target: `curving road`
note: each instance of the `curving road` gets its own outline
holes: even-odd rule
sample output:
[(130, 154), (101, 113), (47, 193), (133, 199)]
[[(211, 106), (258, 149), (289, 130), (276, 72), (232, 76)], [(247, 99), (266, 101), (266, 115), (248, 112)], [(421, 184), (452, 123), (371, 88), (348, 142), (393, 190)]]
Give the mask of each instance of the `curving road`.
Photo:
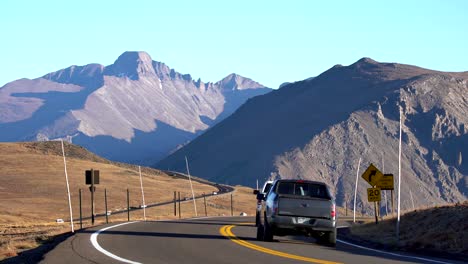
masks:
[(313, 239), (285, 237), (275, 237), (276, 242), (260, 242), (255, 239), (256, 229), (251, 223), (255, 220), (251, 217), (216, 217), (171, 221), (158, 221), (136, 222), (109, 225), (92, 228), (78, 233), (68, 239), (46, 255), (42, 263), (218, 263), (321, 263), (326, 264), (347, 263), (457, 263), (448, 261), (432, 262), (428, 259), (404, 257), (397, 254), (392, 255), (338, 242), (336, 249), (317, 244)]
[[(191, 176), (192, 181), (193, 181), (212, 186), (218, 189), (216, 196), (217, 195), (221, 195), (230, 193), (234, 191), (234, 188), (231, 186), (210, 182), (206, 180)], [(188, 180), (188, 175), (179, 172), (171, 171), (162, 171), (172, 177), (181, 179)], [(174, 203), (172, 199), (171, 201), (162, 202), (158, 203), (148, 203), (145, 208), (156, 207), (166, 205)], [(116, 210), (112, 211), (112, 215), (128, 213), (126, 209), (122, 209), (120, 210)], [(205, 197), (215, 196), (215, 194), (210, 193), (203, 195), (195, 196), (195, 200)], [(100, 218), (100, 217), (104, 218), (106, 213), (97, 213), (95, 215), (96, 219)], [(140, 208), (130, 207), (130, 211), (143, 210)], [(193, 201), (192, 197), (187, 197), (187, 199), (182, 201), (183, 202)], [(91, 216), (87, 216), (82, 218), (82, 220), (87, 220), (91, 219)], [(69, 218), (64, 220), (70, 222)]]

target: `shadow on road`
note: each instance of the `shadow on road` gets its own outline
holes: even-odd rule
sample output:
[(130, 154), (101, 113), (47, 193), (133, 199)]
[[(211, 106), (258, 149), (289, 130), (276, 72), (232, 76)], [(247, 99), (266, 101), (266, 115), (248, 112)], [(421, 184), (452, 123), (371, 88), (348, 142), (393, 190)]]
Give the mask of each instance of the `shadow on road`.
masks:
[[(100, 235), (115, 235), (138, 236), (158, 237), (177, 238), (202, 239), (229, 239), (220, 234), (218, 235), (203, 234), (185, 233), (165, 232), (161, 232), (127, 231), (111, 230), (113, 229), (101, 232)], [(238, 221), (230, 220), (205, 220), (201, 221), (148, 221), (143, 223), (161, 224), (182, 225), (203, 225), (216, 226), (233, 225), (237, 225), (241, 226)], [(238, 237), (239, 239), (247, 241), (256, 241), (256, 239), (252, 237)], [(96, 230), (81, 230), (80, 233), (89, 233), (91, 234), (96, 232)], [(197, 230), (197, 228), (193, 228), (192, 230)]]
[[(247, 224), (240, 224), (239, 221), (230, 221), (226, 220), (226, 221), (213, 220), (193, 221), (187, 221), (183, 220), (179, 221), (154, 221), (157, 223), (168, 223), (172, 224), (176, 223), (185, 224), (207, 225), (217, 226), (232, 225), (241, 226), (250, 226), (254, 227), (254, 224), (252, 219), (246, 219), (245, 223), (252, 223), (251, 225)], [(152, 221), (147, 221), (150, 222)]]

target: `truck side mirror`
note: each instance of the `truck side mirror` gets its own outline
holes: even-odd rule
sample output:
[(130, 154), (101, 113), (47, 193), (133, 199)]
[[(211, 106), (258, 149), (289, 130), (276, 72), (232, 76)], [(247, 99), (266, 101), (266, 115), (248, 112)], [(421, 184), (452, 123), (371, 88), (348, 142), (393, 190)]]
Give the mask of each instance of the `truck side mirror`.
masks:
[(258, 195), (259, 194), (259, 190), (253, 190), (253, 194)]
[(265, 195), (261, 193), (257, 193), (257, 200), (265, 200)]

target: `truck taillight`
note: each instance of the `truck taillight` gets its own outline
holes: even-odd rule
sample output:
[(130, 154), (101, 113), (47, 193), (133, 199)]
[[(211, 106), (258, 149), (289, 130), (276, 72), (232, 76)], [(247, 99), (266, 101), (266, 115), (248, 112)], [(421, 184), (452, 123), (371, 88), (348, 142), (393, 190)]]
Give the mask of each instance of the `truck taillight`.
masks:
[(275, 200), (273, 203), (273, 208), (272, 209), (274, 214), (278, 214), (278, 200)]
[(336, 216), (335, 205), (334, 203), (331, 208), (331, 212), (330, 215), (332, 219), (335, 219)]

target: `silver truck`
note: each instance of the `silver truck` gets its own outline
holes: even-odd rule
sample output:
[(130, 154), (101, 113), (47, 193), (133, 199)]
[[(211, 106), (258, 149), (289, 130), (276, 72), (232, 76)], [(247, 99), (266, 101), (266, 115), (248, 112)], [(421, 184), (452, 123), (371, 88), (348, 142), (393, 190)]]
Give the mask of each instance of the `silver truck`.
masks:
[(335, 203), (330, 193), (326, 184), (319, 182), (304, 180), (276, 180), (265, 198), (264, 196), (265, 204), (262, 223), (257, 226), (257, 239), (263, 241), (273, 241), (273, 236), (299, 235), (303, 235), (315, 237), (318, 241), (332, 246), (336, 246), (336, 218)]
[(263, 199), (267, 194), (271, 187), (273, 183), (273, 181), (271, 180), (267, 180), (264, 184), (262, 189), (260, 190), (255, 190), (254, 189), (253, 194), (257, 195), (257, 203), (256, 214), (255, 221), (256, 219), (255, 226), (258, 226), (260, 223), (261, 215), (264, 199)]

